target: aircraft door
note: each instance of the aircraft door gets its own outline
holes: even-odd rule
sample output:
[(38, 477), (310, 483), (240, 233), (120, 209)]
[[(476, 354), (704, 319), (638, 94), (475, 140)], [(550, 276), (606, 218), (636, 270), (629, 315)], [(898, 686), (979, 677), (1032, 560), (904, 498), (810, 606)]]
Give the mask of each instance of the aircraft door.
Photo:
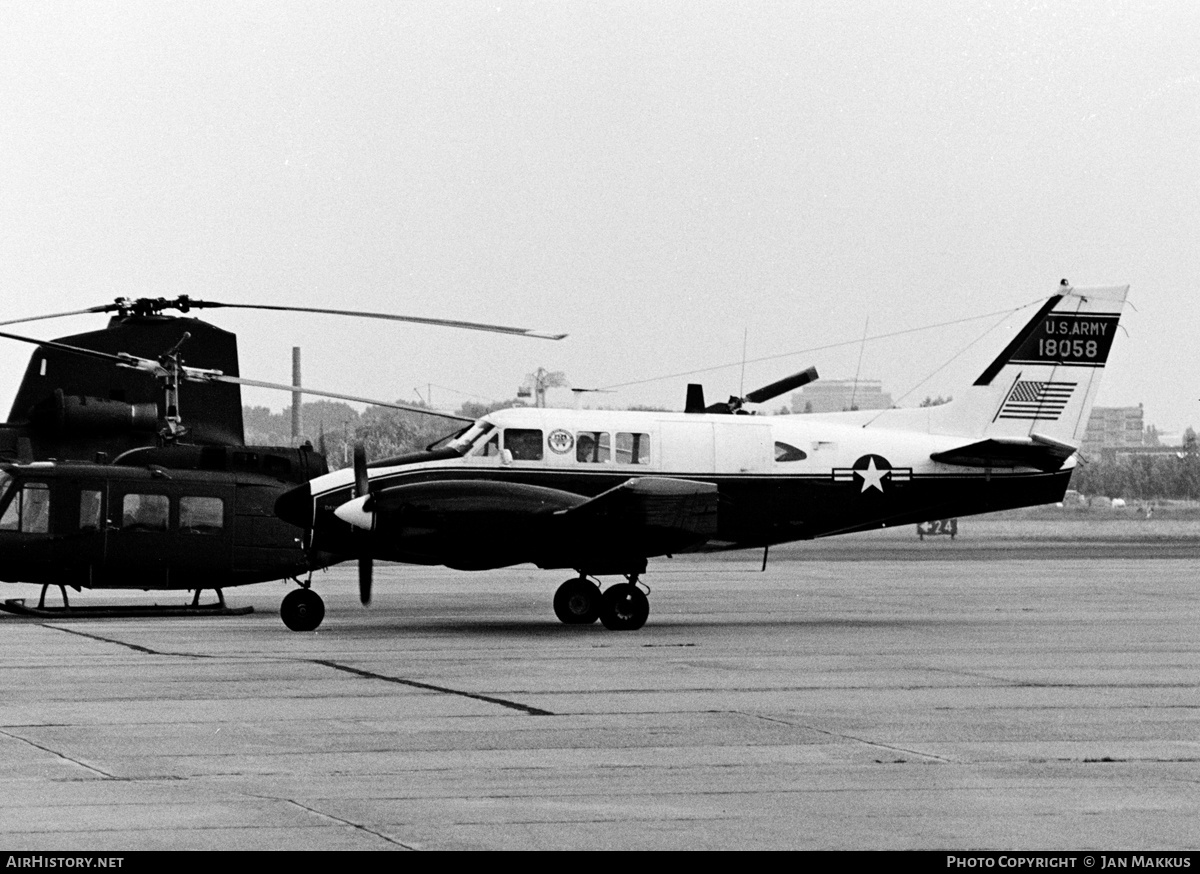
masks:
[(101, 480), (82, 480), (77, 487), (64, 488), (60, 499), (64, 509), (61, 518), (61, 551), (65, 573), (71, 584), (91, 586), (103, 580), (107, 531), (107, 484)]
[(172, 555), (169, 532), (170, 518), (170, 498), (164, 491), (144, 481), (109, 483), (107, 525), (104, 538), (104, 574), (95, 582), (97, 586), (112, 585), (127, 587), (167, 588), (170, 582), (169, 565)]

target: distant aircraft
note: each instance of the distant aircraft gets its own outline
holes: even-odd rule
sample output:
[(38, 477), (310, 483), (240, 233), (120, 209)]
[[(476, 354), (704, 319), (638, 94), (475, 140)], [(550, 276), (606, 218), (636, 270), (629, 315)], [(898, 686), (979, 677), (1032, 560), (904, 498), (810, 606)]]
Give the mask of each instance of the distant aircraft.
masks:
[[(686, 413), (520, 408), (493, 412), (427, 451), (368, 464), (360, 452), (353, 470), (335, 471), (289, 490), (275, 505), (279, 517), (305, 529), (308, 550), (360, 557), (361, 600), (369, 602), (372, 559), (482, 571), (522, 563), (577, 571), (555, 592), (554, 611), (565, 624), (601, 622), (610, 629), (637, 629), (648, 619), (649, 603), (639, 579), (650, 558), (694, 550), (741, 549), (1059, 501), (1067, 488), (1129, 287), (1074, 289), (1063, 283), (977, 379), (949, 403), (932, 407), (786, 416), (740, 415), (744, 401), (762, 402), (816, 377), (812, 369), (730, 402), (705, 407), (700, 386), (690, 386)], [(602, 591), (592, 577), (617, 574), (627, 579)]]

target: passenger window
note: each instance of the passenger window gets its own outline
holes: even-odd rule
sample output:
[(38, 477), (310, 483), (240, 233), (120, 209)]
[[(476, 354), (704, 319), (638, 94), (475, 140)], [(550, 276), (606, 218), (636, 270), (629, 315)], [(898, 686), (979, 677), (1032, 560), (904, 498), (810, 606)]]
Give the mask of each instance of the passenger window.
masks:
[(543, 456), (543, 435), (541, 429), (506, 429), (504, 433), (504, 445), (510, 452), (514, 460), (541, 460)]
[(86, 532), (97, 531), (101, 528), (102, 510), (102, 493), (98, 490), (81, 490), (80, 501), (79, 530)]
[(50, 496), (48, 486), (41, 484), (28, 484), (12, 496), (11, 500), (0, 520), (0, 530), (19, 531), (26, 533), (49, 533)]
[(222, 499), (215, 497), (186, 496), (179, 499), (179, 530), (184, 533), (207, 534), (218, 534), (223, 530), (224, 516), (224, 503)]
[(780, 441), (776, 441), (774, 445), (775, 449), (775, 462), (789, 462), (807, 459), (807, 455), (803, 450), (784, 442)]
[(168, 526), (169, 501), (166, 495), (136, 494), (124, 495), (122, 510), (122, 527), (126, 530), (165, 532)]
[(618, 463), (627, 464), (650, 464), (650, 454), (649, 435), (645, 433), (627, 433), (619, 432), (616, 436), (616, 457)]
[(610, 441), (610, 435), (606, 432), (578, 432), (576, 436), (576, 453), (577, 461), (588, 463), (606, 463), (611, 460)]

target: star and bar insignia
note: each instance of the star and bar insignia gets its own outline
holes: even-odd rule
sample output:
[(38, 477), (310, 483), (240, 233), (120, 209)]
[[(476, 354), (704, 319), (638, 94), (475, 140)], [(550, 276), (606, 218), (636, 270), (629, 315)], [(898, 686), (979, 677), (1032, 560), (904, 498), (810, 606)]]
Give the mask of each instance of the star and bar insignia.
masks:
[(884, 494), (884, 482), (899, 485), (911, 481), (912, 468), (893, 468), (885, 457), (873, 453), (861, 457), (849, 468), (833, 468), (832, 479), (836, 482), (861, 482), (860, 494), (872, 489)]

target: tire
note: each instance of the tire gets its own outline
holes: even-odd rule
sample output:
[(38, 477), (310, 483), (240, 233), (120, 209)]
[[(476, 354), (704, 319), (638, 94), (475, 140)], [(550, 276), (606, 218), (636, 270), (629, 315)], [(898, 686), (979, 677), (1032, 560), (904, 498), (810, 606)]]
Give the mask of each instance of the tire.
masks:
[(292, 631), (311, 631), (316, 629), (322, 622), (325, 610), (323, 602), (319, 595), (309, 589), (297, 589), (289, 593), (282, 601), (280, 611), (281, 617), (285, 625)]
[(555, 593), (553, 604), (556, 616), (566, 625), (584, 625), (594, 623), (600, 614), (602, 597), (597, 586), (585, 579), (574, 578), (564, 582)]
[(609, 587), (603, 594), (600, 618), (605, 627), (611, 630), (638, 630), (645, 624), (649, 613), (649, 605), (647, 597), (635, 584), (623, 583)]

